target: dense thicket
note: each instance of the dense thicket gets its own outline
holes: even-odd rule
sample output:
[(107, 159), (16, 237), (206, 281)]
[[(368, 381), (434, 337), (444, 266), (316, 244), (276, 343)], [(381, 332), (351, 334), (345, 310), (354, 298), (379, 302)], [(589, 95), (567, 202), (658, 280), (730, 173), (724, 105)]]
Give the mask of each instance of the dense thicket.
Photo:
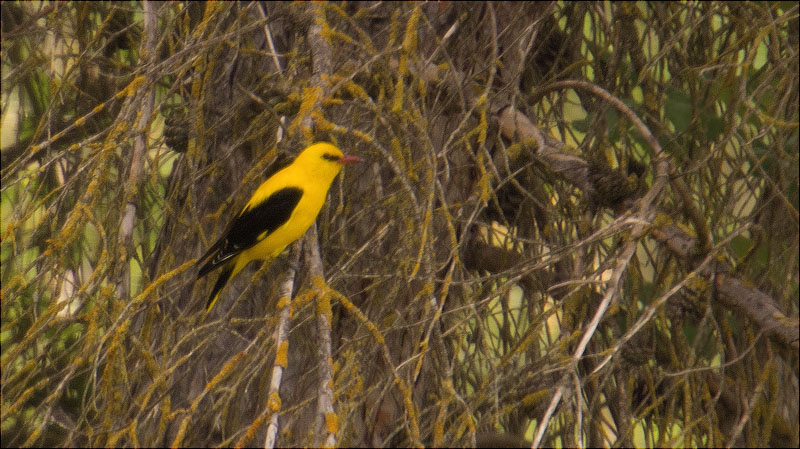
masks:
[[(2, 446), (215, 446), (402, 445), (798, 446), (798, 3), (416, 3), (75, 2), (2, 3)], [(269, 267), (253, 264), (232, 281), (209, 317), (202, 314), (213, 277), (196, 282), (195, 260), (219, 236), (256, 186), (313, 140), (328, 140), (369, 162), (346, 168), (308, 237)]]

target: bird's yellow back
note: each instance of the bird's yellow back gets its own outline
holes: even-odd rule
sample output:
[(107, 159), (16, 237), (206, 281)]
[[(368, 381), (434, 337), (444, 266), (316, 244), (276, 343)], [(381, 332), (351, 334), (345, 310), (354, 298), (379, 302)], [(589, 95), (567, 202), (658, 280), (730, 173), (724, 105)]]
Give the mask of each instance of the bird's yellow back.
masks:
[(259, 186), (245, 207), (244, 210), (261, 203), (276, 191), (289, 186), (299, 187), (312, 196), (320, 196), (320, 209), (333, 180), (342, 169), (342, 165), (336, 161), (344, 155), (336, 146), (326, 142), (314, 144), (308, 147), (288, 166), (279, 171)]

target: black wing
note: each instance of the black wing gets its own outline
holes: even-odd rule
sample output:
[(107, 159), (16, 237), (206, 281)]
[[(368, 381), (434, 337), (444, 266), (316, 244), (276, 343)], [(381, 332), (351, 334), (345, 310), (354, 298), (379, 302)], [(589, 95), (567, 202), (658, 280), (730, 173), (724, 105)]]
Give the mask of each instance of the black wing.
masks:
[(209, 259), (199, 270), (198, 278), (224, 264), (243, 251), (257, 244), (265, 237), (287, 222), (302, 196), (303, 192), (300, 187), (286, 187), (271, 194), (267, 199), (256, 206), (242, 211), (231, 224), (228, 230), (207, 252), (197, 263)]

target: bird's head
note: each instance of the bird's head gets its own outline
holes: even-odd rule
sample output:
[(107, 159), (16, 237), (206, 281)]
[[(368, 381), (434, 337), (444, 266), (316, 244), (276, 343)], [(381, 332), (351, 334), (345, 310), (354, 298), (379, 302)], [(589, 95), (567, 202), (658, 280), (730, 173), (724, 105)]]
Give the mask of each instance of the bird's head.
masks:
[(335, 176), (341, 171), (343, 165), (353, 163), (361, 162), (363, 160), (356, 156), (344, 154), (338, 147), (326, 142), (320, 142), (311, 145), (300, 153), (294, 163), (306, 168), (316, 176), (332, 181)]

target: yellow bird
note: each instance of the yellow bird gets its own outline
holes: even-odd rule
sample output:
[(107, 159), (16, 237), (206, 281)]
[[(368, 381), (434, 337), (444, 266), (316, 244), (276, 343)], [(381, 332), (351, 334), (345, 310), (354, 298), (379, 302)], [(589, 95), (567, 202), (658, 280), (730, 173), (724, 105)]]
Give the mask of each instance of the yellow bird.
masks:
[(207, 311), (211, 310), (225, 284), (251, 261), (258, 259), (274, 259), (291, 243), (301, 237), (314, 222), (321, 209), (333, 180), (341, 170), (344, 164), (362, 162), (359, 157), (343, 154), (341, 150), (330, 143), (321, 142), (313, 144), (300, 153), (291, 164), (276, 173), (259, 186), (251, 198), (228, 228), (227, 232), (210, 248), (197, 264), (203, 264), (198, 273), (198, 279), (220, 266), (224, 267), (215, 284), (207, 303)]

